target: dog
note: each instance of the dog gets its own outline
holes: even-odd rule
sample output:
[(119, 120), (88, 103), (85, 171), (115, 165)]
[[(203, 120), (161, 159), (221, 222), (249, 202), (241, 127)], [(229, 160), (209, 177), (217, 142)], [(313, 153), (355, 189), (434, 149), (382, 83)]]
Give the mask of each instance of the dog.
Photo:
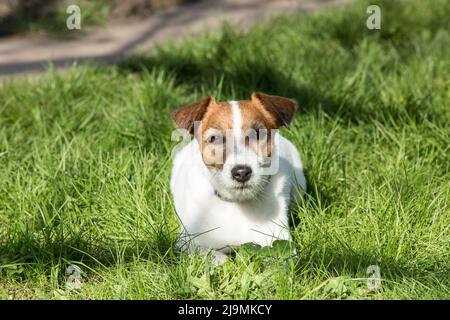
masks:
[(287, 139), (281, 136), (277, 129), (283, 126), (288, 127), (297, 109), (297, 102), (292, 99), (255, 92), (249, 100), (218, 102), (211, 96), (173, 111), (172, 116), (178, 128), (195, 138), (174, 153), (170, 185), (176, 211), (181, 223), (182, 230), (175, 247), (182, 250), (196, 248), (202, 251), (212, 252), (216, 263), (221, 264), (235, 248), (245, 243), (253, 243), (263, 246), (270, 246), (274, 240), (291, 240), (288, 213), (292, 199), (299, 199), (306, 189), (306, 183), (301, 158), (295, 146)]

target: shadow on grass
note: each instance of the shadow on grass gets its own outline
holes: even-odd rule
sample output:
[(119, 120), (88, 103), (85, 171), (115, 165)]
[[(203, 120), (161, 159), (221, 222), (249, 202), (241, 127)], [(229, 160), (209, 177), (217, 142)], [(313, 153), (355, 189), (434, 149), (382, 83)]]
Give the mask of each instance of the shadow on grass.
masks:
[(17, 33), (21, 33), (30, 31), (30, 26), (36, 23), (40, 25), (43, 29), (51, 31), (56, 31), (61, 29), (60, 25), (65, 25), (65, 18), (63, 15), (62, 19), (56, 15), (56, 8), (58, 1), (54, 0), (20, 0), (15, 4), (11, 4), (8, 12), (0, 20), (0, 37), (11, 35)]
[(329, 97), (323, 95), (309, 87), (301, 86), (281, 72), (272, 66), (262, 61), (247, 61), (243, 62), (241, 67), (237, 67), (230, 70), (221, 67), (224, 63), (220, 49), (213, 57), (203, 61), (191, 59), (191, 57), (169, 56), (145, 57), (136, 56), (118, 63), (119, 69), (126, 72), (142, 73), (158, 69), (168, 70), (168, 72), (174, 74), (176, 78), (177, 84), (184, 84), (199, 90), (205, 85), (216, 84), (220, 81), (229, 84), (223, 87), (222, 95), (229, 96), (233, 96), (233, 99), (249, 99), (252, 91), (261, 91), (270, 94), (296, 98), (299, 103), (299, 113), (305, 113), (317, 108), (318, 104), (326, 106), (328, 112), (334, 113), (338, 113), (341, 108), (338, 102)]
[[(7, 241), (0, 245), (0, 277), (2, 273), (16, 276), (20, 279), (25, 277), (27, 268), (31, 274), (35, 264), (40, 268), (48, 268), (49, 272), (51, 267), (57, 265), (67, 266), (71, 264), (85, 265), (90, 269), (96, 269), (104, 267), (111, 267), (120, 264), (124, 264), (140, 260), (159, 261), (163, 259), (167, 262), (173, 261), (177, 261), (173, 253), (173, 241), (169, 235), (160, 233), (148, 240), (116, 240), (94, 239), (90, 240), (85, 235), (81, 234), (70, 238), (62, 239), (42, 240), (32, 239), (25, 237), (17, 241)], [(14, 266), (22, 267), (23, 272), (15, 272), (18, 268)], [(13, 272), (9, 274), (11, 267)]]
[(322, 244), (318, 244), (318, 248), (314, 246), (304, 247), (303, 251), (299, 254), (299, 259), (296, 266), (297, 273), (302, 275), (309, 274), (313, 276), (340, 277), (350, 277), (356, 281), (354, 285), (366, 288), (367, 279), (373, 278), (376, 275), (368, 268), (378, 268), (381, 281), (382, 288), (388, 288), (412, 279), (422, 279), (420, 281), (424, 286), (433, 282), (446, 283), (448, 280), (448, 271), (443, 268), (444, 262), (442, 261), (441, 267), (431, 266), (413, 266), (407, 261), (398, 261), (391, 257), (386, 255), (368, 251), (354, 250), (345, 246), (333, 247)]
[[(42, 245), (30, 240), (0, 246), (0, 275), (16, 281), (26, 281), (35, 276), (36, 268), (42, 273), (49, 275), (55, 267), (61, 268), (59, 278), (62, 284), (66, 278), (64, 270), (71, 264), (79, 265), (87, 273), (104, 268), (108, 268), (140, 261), (164, 262), (176, 266), (180, 263), (180, 258), (173, 253), (173, 242), (167, 237), (163, 236), (152, 241), (132, 241), (125, 243), (104, 245), (99, 242), (83, 240), (83, 237), (51, 242)], [(369, 266), (374, 265), (380, 267), (382, 280), (387, 284), (402, 281), (406, 278), (415, 279), (428, 277), (432, 274), (435, 280), (446, 282), (448, 274), (446, 270), (438, 270), (422, 268), (412, 268), (404, 262), (396, 261), (390, 257), (370, 252), (355, 251), (345, 246), (337, 247), (328, 246), (321, 241), (307, 245), (299, 254), (299, 259), (296, 265), (296, 273), (300, 275), (307, 273), (313, 276), (328, 275), (337, 277), (342, 276), (355, 276), (364, 274)]]
[[(336, 95), (326, 90), (321, 83), (299, 84), (296, 80), (289, 76), (289, 71), (277, 69), (275, 64), (256, 57), (250, 59), (244, 58), (240, 61), (233, 62), (232, 68), (223, 67), (231, 58), (225, 58), (227, 53), (222, 51), (222, 44), (216, 50), (213, 56), (206, 59), (167, 53), (151, 56), (135, 56), (117, 63), (118, 69), (125, 73), (130, 72), (140, 74), (155, 70), (165, 70), (174, 75), (178, 85), (186, 85), (195, 90), (206, 90), (215, 91), (221, 82), (223, 85), (221, 95), (235, 99), (249, 99), (252, 92), (261, 91), (270, 94), (293, 98), (297, 100), (299, 107), (298, 114), (316, 113), (322, 111), (334, 118), (338, 118), (351, 125), (370, 124), (375, 120), (381, 123), (386, 123), (393, 120), (399, 123), (406, 123), (412, 120), (418, 123), (430, 120), (438, 121), (442, 118), (438, 111), (425, 107), (432, 104), (431, 93), (420, 98), (411, 96), (404, 97), (405, 103), (403, 108), (399, 108), (383, 105), (378, 96), (371, 97), (374, 93), (368, 93), (364, 99), (353, 98), (348, 95)], [(377, 107), (367, 107), (367, 101), (371, 101), (373, 105), (377, 104)]]

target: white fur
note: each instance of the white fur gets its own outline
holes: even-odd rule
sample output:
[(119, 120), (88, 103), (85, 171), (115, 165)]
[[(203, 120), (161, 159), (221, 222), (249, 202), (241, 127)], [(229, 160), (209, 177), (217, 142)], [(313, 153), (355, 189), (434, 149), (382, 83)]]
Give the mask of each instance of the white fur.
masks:
[(233, 132), (235, 140), (235, 143), (238, 143), (241, 136), (241, 132), (240, 128), (242, 127), (242, 117), (241, 113), (239, 109), (239, 105), (237, 101), (229, 101), (229, 103), (232, 109), (233, 123)]
[[(208, 169), (202, 159), (198, 141), (194, 139), (175, 154), (170, 185), (174, 198), (175, 207), (182, 226), (182, 231), (178, 243), (178, 247), (189, 248), (195, 247), (213, 249), (223, 253), (229, 253), (232, 247), (251, 242), (264, 246), (271, 245), (273, 241), (279, 239), (290, 240), (288, 212), (291, 195), (296, 196), (307, 188), (299, 153), (291, 142), (277, 133), (278, 143), (271, 152), (279, 155), (279, 169), (269, 180), (267, 176), (261, 174), (261, 159), (253, 152), (238, 147), (231, 156), (227, 156), (226, 161), (222, 170)], [(250, 188), (238, 191), (234, 189), (235, 182), (231, 177), (230, 171), (235, 165), (244, 163), (252, 168), (253, 172), (252, 176), (248, 183)], [(237, 102), (230, 102), (233, 114), (233, 126), (239, 128), (242, 120)], [(242, 144), (240, 130), (232, 130), (236, 143)], [(216, 189), (224, 198), (220, 198), (215, 193)], [(225, 201), (225, 197), (233, 201)]]

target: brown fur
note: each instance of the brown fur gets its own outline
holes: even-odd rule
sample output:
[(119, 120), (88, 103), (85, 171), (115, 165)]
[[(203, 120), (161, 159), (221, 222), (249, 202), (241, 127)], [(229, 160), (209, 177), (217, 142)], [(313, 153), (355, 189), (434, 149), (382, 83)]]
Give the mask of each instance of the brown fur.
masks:
[(178, 128), (188, 130), (190, 134), (194, 133), (194, 127), (195, 121), (201, 121), (204, 115), (207, 110), (208, 106), (215, 103), (214, 97), (209, 96), (199, 101), (189, 105), (184, 106), (172, 112), (172, 116)]
[[(199, 142), (204, 163), (209, 167), (213, 167), (221, 170), (226, 160), (227, 143), (226, 138), (227, 131), (233, 129), (233, 123), (232, 108), (228, 102), (216, 102), (213, 97), (207, 97), (197, 102), (176, 110), (172, 114), (174, 119), (178, 127), (186, 129), (191, 133), (194, 133), (194, 121), (202, 121), (196, 137)], [(268, 95), (261, 93), (252, 93), (252, 100), (242, 100), (238, 102), (242, 118), (242, 125), (243, 135), (246, 135), (250, 129), (256, 130), (261, 129), (266, 129), (267, 138), (259, 141), (246, 137), (246, 145), (252, 148), (259, 154), (263, 156), (270, 157), (272, 151), (271, 134), (271, 130), (284, 126), (288, 127), (292, 119), (297, 108), (297, 104), (294, 100), (281, 97)], [(223, 139), (222, 144), (216, 142), (215, 144), (208, 142), (205, 133), (210, 128), (215, 128), (221, 132)]]
[[(214, 167), (221, 170), (226, 160), (226, 134), (228, 130), (232, 130), (233, 126), (232, 111), (231, 106), (226, 102), (220, 102), (210, 106), (204, 117), (199, 131), (196, 138), (198, 139), (202, 153), (203, 160), (208, 167)], [(222, 133), (223, 141), (223, 145), (210, 145), (206, 140), (205, 133), (210, 128), (216, 128)], [(217, 154), (220, 151), (222, 155)]]

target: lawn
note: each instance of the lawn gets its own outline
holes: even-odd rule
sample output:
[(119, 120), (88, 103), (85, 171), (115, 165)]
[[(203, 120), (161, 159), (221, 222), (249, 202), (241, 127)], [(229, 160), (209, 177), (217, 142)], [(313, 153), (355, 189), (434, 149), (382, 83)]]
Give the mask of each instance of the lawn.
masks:
[[(119, 64), (103, 66), (87, 65), (60, 73), (53, 70), (33, 81), (19, 80), (3, 84), (0, 93), (0, 299), (338, 299), (449, 299), (450, 223), (450, 173), (449, 169), (450, 109), (449, 71), (450, 67), (449, 1), (434, 0), (432, 5), (424, 1), (375, 1), (382, 9), (382, 30), (367, 30), (366, 25), (368, 2), (358, 2), (347, 7), (305, 15), (284, 16), (242, 34), (228, 27), (175, 45), (167, 44), (152, 53), (131, 58)], [(172, 249), (179, 230), (169, 187), (173, 123), (169, 114), (174, 108), (212, 94), (219, 100), (248, 99), (254, 90), (296, 98), (300, 106), (290, 131), (282, 131), (298, 148), (303, 158), (309, 189), (301, 204), (292, 211), (292, 231), (298, 259), (284, 259), (284, 254), (257, 250), (243, 250), (222, 266), (214, 266), (202, 257), (179, 255)], [(66, 290), (66, 267), (76, 264), (83, 271), (81, 290)], [(367, 290), (367, 267), (378, 265), (382, 279), (380, 289)]]

